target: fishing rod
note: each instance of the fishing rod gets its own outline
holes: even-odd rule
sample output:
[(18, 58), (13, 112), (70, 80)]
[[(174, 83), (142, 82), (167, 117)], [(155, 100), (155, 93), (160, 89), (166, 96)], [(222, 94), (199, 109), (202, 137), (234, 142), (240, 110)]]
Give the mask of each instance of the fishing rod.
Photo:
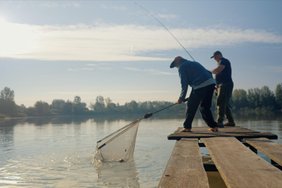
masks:
[(139, 4), (137, 2), (133, 2), (142, 9), (149, 15), (159, 23), (172, 37), (182, 48), (190, 57), (194, 62), (195, 60), (191, 54), (189, 52), (181, 43), (176, 37), (168, 28), (166, 25), (165, 25), (155, 16), (147, 9), (143, 6)]

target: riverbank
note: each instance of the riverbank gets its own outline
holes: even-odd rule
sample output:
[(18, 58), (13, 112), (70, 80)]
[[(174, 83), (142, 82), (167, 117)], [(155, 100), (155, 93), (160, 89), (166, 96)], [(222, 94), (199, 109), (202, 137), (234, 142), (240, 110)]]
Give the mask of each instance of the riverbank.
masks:
[[(15, 117), (7, 117), (0, 119), (0, 125), (5, 126), (21, 123), (32, 123), (36, 125), (42, 125), (50, 123), (53, 124), (58, 124), (62, 123), (64, 124), (73, 123), (78, 124), (86, 122), (89, 120), (99, 123), (111, 122), (120, 121), (128, 121), (130, 122), (143, 117), (145, 115), (140, 113), (134, 114), (116, 114), (108, 115), (110, 114), (100, 115), (80, 115), (72, 116), (68, 115), (62, 116), (37, 116)], [(282, 116), (265, 116), (267, 117), (261, 116), (241, 116), (235, 115), (235, 120), (237, 124), (237, 122), (253, 120), (258, 121), (266, 120), (269, 121), (282, 121)], [(171, 120), (178, 119), (182, 122), (185, 118), (185, 114), (177, 115), (179, 116), (162, 114), (161, 113), (153, 116), (144, 121), (160, 120), (164, 120), (166, 119)], [(197, 121), (198, 119), (202, 119), (199, 112), (195, 117), (194, 121)]]

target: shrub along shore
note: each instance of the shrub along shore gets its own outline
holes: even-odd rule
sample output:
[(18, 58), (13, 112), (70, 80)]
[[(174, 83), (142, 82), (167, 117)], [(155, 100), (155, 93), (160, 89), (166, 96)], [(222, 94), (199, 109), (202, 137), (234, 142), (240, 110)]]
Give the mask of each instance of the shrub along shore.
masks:
[[(164, 101), (152, 101), (138, 102), (133, 100), (122, 105), (113, 102), (110, 98), (106, 98), (102, 96), (97, 96), (95, 101), (88, 105), (84, 102), (83, 102), (79, 96), (75, 96), (73, 100), (54, 99), (51, 104), (43, 101), (38, 101), (31, 107), (26, 107), (23, 105), (17, 105), (15, 102), (15, 95), (13, 90), (7, 87), (6, 87), (1, 91), (0, 102), (0, 119), (3, 119), (7, 117), (52, 116), (109, 116), (118, 117), (134, 115), (140, 115), (155, 111), (159, 109), (163, 108), (172, 104), (172, 102)], [(235, 116), (244, 117), (267, 117), (282, 116), (282, 83), (277, 85), (275, 91), (271, 91), (267, 85), (261, 88), (247, 89), (249, 90), (239, 89), (234, 89), (232, 98), (233, 110)], [(185, 103), (180, 105), (177, 105), (161, 113), (157, 116), (164, 117), (183, 117), (186, 107)], [(213, 112), (216, 112), (216, 96), (213, 97)]]

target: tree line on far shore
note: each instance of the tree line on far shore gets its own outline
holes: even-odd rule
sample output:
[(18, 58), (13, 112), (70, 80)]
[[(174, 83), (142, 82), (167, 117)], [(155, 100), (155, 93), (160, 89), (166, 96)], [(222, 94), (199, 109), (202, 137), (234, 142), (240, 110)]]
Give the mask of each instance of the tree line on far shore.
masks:
[[(79, 96), (75, 96), (73, 100), (54, 99), (51, 104), (43, 101), (38, 101), (31, 107), (26, 107), (23, 105), (17, 105), (14, 100), (15, 94), (13, 90), (6, 86), (0, 93), (0, 117), (15, 117), (38, 116), (60, 116), (64, 115), (69, 116), (87, 115), (88, 116), (114, 116), (121, 117), (125, 115), (139, 115), (149, 113), (165, 107), (172, 104), (172, 102), (164, 101), (153, 101), (137, 102), (133, 100), (122, 105), (115, 103), (109, 98), (105, 98), (102, 96), (97, 96), (95, 101), (88, 106), (85, 102), (83, 102)], [(241, 117), (258, 116), (270, 116), (277, 115), (281, 116), (282, 112), (282, 83), (277, 85), (275, 91), (270, 90), (266, 85), (261, 88), (247, 89), (249, 90), (239, 89), (235, 89), (232, 96), (233, 110), (236, 115)], [(178, 117), (183, 116), (186, 107), (183, 103), (182, 105), (177, 105), (159, 114), (162, 116)], [(216, 97), (214, 97), (212, 110), (215, 111), (216, 101)]]

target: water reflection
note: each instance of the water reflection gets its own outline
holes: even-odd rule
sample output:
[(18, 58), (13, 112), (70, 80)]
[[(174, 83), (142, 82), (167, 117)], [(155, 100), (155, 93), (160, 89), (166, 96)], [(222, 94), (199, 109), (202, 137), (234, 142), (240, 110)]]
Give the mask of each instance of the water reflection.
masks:
[(11, 121), (1, 121), (0, 124), (0, 151), (1, 155), (0, 159), (0, 167), (5, 164), (7, 160), (11, 158), (13, 151), (11, 148), (13, 147), (14, 143), (14, 126), (15, 126), (17, 122), (13, 120), (9, 120)]
[(282, 121), (280, 120), (238, 120), (237, 123), (239, 126), (247, 128), (261, 132), (270, 132), (274, 134), (278, 135), (278, 139), (277, 140), (273, 140), (275, 141), (282, 144)]
[(73, 124), (78, 125), (85, 122), (89, 120), (89, 118), (85, 117), (55, 117), (49, 118), (51, 117), (44, 118), (46, 117), (42, 118), (38, 117), (40, 118), (27, 118), (26, 121), (27, 123), (34, 124), (39, 126), (49, 124), (59, 125), (64, 124)]
[(13, 139), (14, 125), (18, 124), (17, 123), (15, 120), (11, 120), (9, 121), (1, 121), (0, 124), (0, 142), (1, 146), (5, 147), (5, 145), (13, 143)]
[(39, 125), (56, 124), (73, 124), (78, 125), (82, 123), (84, 123), (88, 121), (91, 121), (99, 125), (107, 125), (108, 123), (121, 120), (126, 121), (132, 121), (142, 116), (133, 115), (129, 115), (121, 118), (122, 117), (108, 116), (66, 116), (46, 117), (32, 117), (16, 118), (0, 120), (0, 126), (6, 126), (4, 125), (14, 126), (12, 125), (27, 123), (36, 125), (41, 126)]
[(45, 125), (50, 124), (80, 124), (85, 122), (89, 120), (89, 118), (85, 117), (28, 117), (26, 118), (15, 118), (11, 119), (3, 120), (0, 121), (0, 126), (13, 126), (19, 124), (33, 124), (37, 126)]
[(98, 185), (101, 186), (116, 188), (117, 187), (122, 187), (139, 188), (140, 186), (138, 180), (138, 175), (135, 163), (136, 162), (132, 161), (130, 162), (123, 162), (125, 163), (116, 162), (102, 163), (96, 164), (97, 174), (98, 172)]

